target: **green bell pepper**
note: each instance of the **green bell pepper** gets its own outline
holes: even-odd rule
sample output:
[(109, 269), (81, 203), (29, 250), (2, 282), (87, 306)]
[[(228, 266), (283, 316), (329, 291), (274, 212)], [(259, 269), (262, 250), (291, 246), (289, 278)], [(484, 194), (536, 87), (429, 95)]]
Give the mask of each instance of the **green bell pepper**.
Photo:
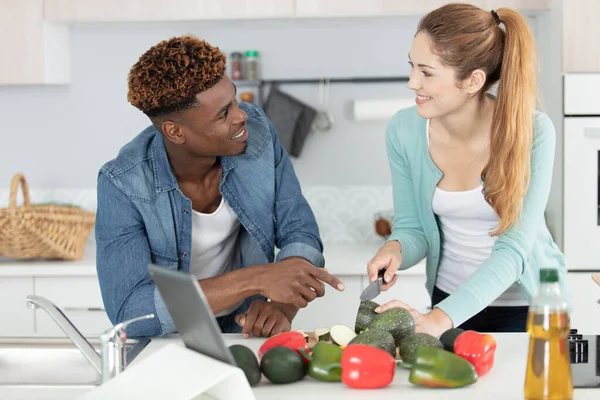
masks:
[[(341, 366), (340, 362), (342, 357), (343, 351), (339, 346), (325, 342), (318, 342), (312, 349), (312, 356), (305, 355), (305, 357), (309, 357), (310, 361), (308, 368), (308, 375), (313, 378), (318, 380), (330, 382), (337, 382), (341, 381)], [(305, 353), (304, 348), (300, 351)]]
[(420, 386), (431, 387), (453, 388), (467, 386), (476, 382), (478, 378), (478, 376), (473, 365), (466, 360), (448, 351), (438, 348), (421, 346), (417, 348), (414, 363), (410, 364), (402, 362), (398, 362), (398, 366), (410, 369), (409, 382)]

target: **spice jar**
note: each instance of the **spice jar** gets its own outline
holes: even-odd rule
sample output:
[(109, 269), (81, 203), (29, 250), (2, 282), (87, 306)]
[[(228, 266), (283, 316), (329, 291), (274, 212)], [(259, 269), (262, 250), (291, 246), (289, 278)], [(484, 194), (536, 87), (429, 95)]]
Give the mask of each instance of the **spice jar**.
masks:
[(238, 52), (233, 52), (229, 55), (231, 56), (231, 79), (234, 80), (242, 80), (243, 78), (243, 65), (242, 61), (243, 57), (242, 53)]
[(259, 80), (258, 56), (258, 51), (254, 50), (248, 50), (245, 54), (246, 58), (245, 67), (245, 80)]
[(253, 103), (254, 98), (254, 94), (251, 92), (244, 92), (240, 94), (241, 101), (244, 102), (249, 103)]

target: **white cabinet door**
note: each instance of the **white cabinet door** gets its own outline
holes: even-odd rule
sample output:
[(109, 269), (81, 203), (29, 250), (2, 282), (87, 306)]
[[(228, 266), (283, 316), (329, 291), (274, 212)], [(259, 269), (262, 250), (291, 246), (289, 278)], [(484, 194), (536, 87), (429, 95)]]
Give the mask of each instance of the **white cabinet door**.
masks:
[(563, 18), (563, 38), (562, 42), (563, 50), (563, 72), (600, 72), (600, 48), (596, 45), (588, 45), (590, 38), (597, 38), (600, 34), (600, 26), (596, 18), (600, 15), (600, 2), (597, 0), (570, 0), (563, 2), (562, 16)]
[(330, 287), (326, 286), (326, 291), (324, 296), (313, 301), (305, 308), (299, 310), (292, 323), (292, 330), (302, 329), (306, 332), (313, 332), (315, 328), (328, 328), (335, 324), (343, 324), (353, 329), (360, 301), (359, 297), (363, 289), (362, 282), (362, 276), (337, 276), (345, 283), (345, 291), (339, 292)]
[[(35, 281), (35, 294), (46, 298), (58, 306), (80, 332), (86, 336), (97, 337), (105, 330), (112, 326), (105, 312), (98, 282), (97, 277), (37, 277)], [(40, 336), (66, 336), (44, 310), (36, 309), (36, 334)]]
[(0, 279), (0, 314), (2, 322), (0, 325), (0, 336), (32, 336), (34, 333), (34, 311), (26, 305), (26, 296), (34, 294), (33, 285), (33, 278), (29, 277), (4, 277)]
[(564, 252), (568, 269), (600, 269), (600, 248), (597, 244), (600, 240), (600, 117), (592, 118), (565, 118), (564, 123)]
[[(425, 275), (403, 275), (401, 271), (398, 275), (397, 283), (387, 291), (383, 292), (372, 301), (382, 304), (392, 300), (398, 300), (409, 305), (418, 311), (424, 313), (430, 311), (431, 300), (425, 286)], [(363, 284), (364, 286), (368, 285), (368, 277), (364, 276), (363, 279)]]
[(294, 9), (293, 0), (180, 0), (176, 2), (168, 0), (46, 0), (45, 17), (47, 21), (70, 22), (101, 21), (155, 21), (188, 20), (222, 19), (233, 18), (254, 18), (287, 17), (292, 16)]
[(571, 329), (577, 329), (580, 334), (600, 334), (600, 304), (597, 303), (600, 298), (600, 287), (591, 279), (591, 273), (571, 272), (567, 274), (567, 281), (572, 298), (573, 304), (573, 312), (571, 316)]
[[(372, 16), (409, 15), (421, 15), (433, 10), (449, 2), (445, 0), (424, 0), (418, 1), (384, 0), (296, 0), (296, 16)], [(490, 9), (501, 7), (511, 7), (522, 11), (527, 10), (546, 10), (550, 8), (550, 0), (469, 0), (465, 1), (485, 9)]]

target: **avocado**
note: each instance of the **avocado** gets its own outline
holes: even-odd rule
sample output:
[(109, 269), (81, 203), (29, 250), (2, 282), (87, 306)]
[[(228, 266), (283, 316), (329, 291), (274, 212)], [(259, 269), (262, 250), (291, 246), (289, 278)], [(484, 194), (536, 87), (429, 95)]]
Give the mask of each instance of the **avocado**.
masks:
[(380, 305), (374, 301), (366, 300), (362, 300), (359, 306), (357, 313), (355, 324), (355, 332), (358, 334), (367, 328), (374, 318), (379, 315), (374, 310)]
[(301, 380), (307, 373), (307, 367), (300, 355), (295, 351), (286, 347), (280, 346), (272, 348), (265, 353), (261, 359), (260, 366), (261, 371), (269, 381), (275, 384), (283, 384), (295, 382)]
[(464, 332), (464, 330), (460, 328), (451, 328), (443, 333), (440, 337), (440, 341), (443, 345), (445, 350), (452, 352), (454, 352), (454, 343), (457, 337)]
[(252, 387), (259, 383), (262, 377), (260, 367), (256, 356), (253, 351), (244, 345), (237, 344), (229, 347), (236, 364), (244, 373), (251, 387)]
[(374, 329), (369, 329), (360, 333), (360, 334), (350, 341), (349, 345), (356, 344), (363, 344), (368, 345), (382, 349), (391, 354), (395, 359), (396, 355), (396, 348), (394, 339), (392, 335), (388, 332), (384, 330)]
[(369, 326), (369, 330), (376, 329), (380, 329), (388, 331), (394, 338), (396, 346), (400, 346), (403, 339), (408, 336), (415, 333), (415, 322), (410, 312), (402, 308), (391, 308), (376, 316)]
[(443, 344), (435, 337), (425, 333), (415, 333), (403, 339), (399, 347), (399, 352), (403, 362), (410, 363), (408, 364), (415, 362), (415, 357), (416, 351), (418, 347), (435, 347), (443, 349)]

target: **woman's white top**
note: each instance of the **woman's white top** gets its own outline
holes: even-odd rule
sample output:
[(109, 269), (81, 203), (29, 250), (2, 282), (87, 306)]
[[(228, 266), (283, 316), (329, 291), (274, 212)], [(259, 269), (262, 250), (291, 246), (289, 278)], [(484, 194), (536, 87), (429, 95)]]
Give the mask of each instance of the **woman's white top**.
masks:
[[(451, 294), (476, 271), (478, 267), (490, 257), (496, 238), (490, 235), (499, 222), (499, 218), (493, 208), (485, 201), (482, 185), (474, 189), (465, 191), (446, 191), (436, 186), (433, 198), (432, 205), (433, 211), (438, 218), (442, 239), (441, 254), (436, 283), (437, 288), (445, 292)], [(527, 299), (515, 283), (494, 301), (490, 306), (524, 306), (528, 305)], [(427, 139), (429, 144), (429, 121), (427, 121)]]

